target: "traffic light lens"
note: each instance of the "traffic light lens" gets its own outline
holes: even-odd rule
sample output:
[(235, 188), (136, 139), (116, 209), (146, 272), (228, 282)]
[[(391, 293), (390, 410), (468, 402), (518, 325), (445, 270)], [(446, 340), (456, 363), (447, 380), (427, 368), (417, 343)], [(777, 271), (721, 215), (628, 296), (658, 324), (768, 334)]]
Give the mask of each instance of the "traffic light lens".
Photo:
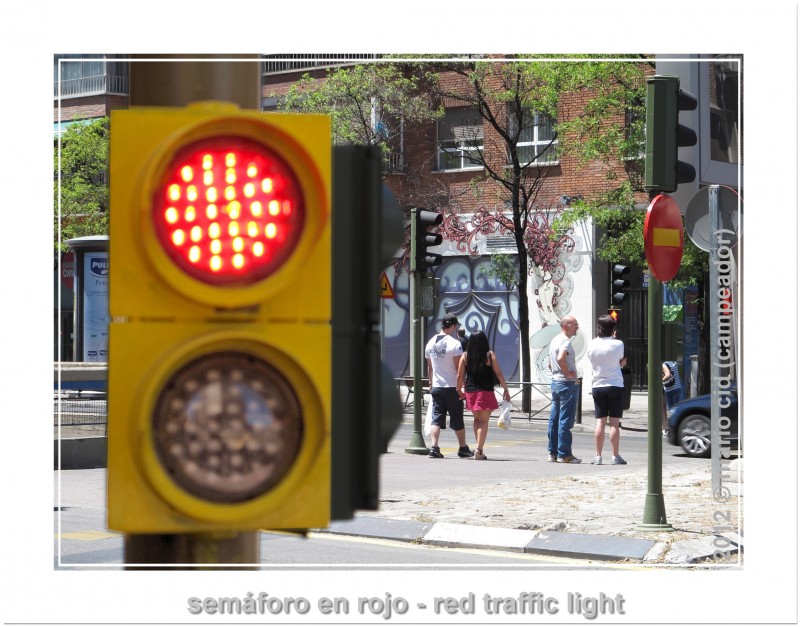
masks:
[(185, 272), (196, 279), (211, 285), (246, 285), (260, 281), (279, 269), (291, 255), (300, 239), (305, 219), (305, 210), (300, 184), (288, 164), (274, 152), (252, 140), (240, 137), (217, 137), (196, 142), (181, 150), (166, 170), (163, 182), (155, 193), (152, 218), (159, 241), (170, 258)]
[(303, 430), (300, 402), (291, 386), (277, 370), (262, 360), (240, 352), (222, 352), (204, 356), (188, 364), (174, 375), (158, 398), (152, 417), (155, 446), (160, 461), (175, 482), (192, 495), (212, 502), (235, 503), (246, 501), (265, 493), (285, 476), (298, 454)]

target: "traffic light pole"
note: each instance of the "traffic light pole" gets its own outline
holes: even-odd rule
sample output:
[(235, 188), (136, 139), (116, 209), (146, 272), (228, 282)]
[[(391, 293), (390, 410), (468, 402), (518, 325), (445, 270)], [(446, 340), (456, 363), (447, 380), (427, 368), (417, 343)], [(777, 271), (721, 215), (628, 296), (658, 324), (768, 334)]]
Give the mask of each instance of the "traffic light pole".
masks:
[[(143, 570), (153, 568), (147, 564), (189, 565), (186, 569), (199, 570), (212, 569), (213, 565), (248, 564), (256, 564), (259, 559), (259, 532), (230, 532), (226, 533), (167, 534), (125, 534), (125, 563), (140, 565), (126, 567), (127, 570)], [(255, 566), (233, 567), (234, 570), (254, 570)]]
[[(130, 64), (130, 106), (182, 106), (197, 100), (223, 100), (237, 104), (243, 108), (258, 109), (260, 102), (260, 69), (257, 55), (241, 55), (242, 62), (232, 62), (229, 56), (224, 60), (213, 61), (215, 55), (205, 55), (207, 60), (189, 62), (176, 60), (175, 62), (147, 61), (147, 56), (134, 57)], [(202, 564), (249, 564), (244, 569), (256, 569), (260, 562), (259, 531), (238, 532), (233, 531), (225, 533), (145, 534), (125, 534), (125, 563), (147, 565)]]
[(410, 257), (409, 289), (410, 297), (411, 328), (410, 347), (410, 366), (413, 383), (413, 430), (410, 443), (404, 452), (412, 454), (427, 454), (428, 450), (422, 434), (422, 361), (420, 353), (422, 339), (421, 318), (421, 274), (416, 267), (417, 251), (417, 236), (416, 231), (418, 223), (416, 214), (420, 210), (415, 208), (411, 210)]

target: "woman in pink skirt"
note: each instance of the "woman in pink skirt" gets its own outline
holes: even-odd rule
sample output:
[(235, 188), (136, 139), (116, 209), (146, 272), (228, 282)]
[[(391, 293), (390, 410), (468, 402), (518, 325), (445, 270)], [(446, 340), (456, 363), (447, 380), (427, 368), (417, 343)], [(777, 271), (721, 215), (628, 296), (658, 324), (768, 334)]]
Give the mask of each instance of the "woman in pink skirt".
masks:
[(474, 460), (487, 460), (483, 447), (487, 436), (491, 412), (499, 407), (494, 390), (496, 384), (502, 386), (504, 400), (510, 400), (510, 396), (504, 376), (490, 347), (486, 335), (480, 330), (469, 336), (466, 350), (459, 363), (457, 387), (460, 398), (466, 398), (466, 408), (473, 413), (473, 428), (476, 440)]

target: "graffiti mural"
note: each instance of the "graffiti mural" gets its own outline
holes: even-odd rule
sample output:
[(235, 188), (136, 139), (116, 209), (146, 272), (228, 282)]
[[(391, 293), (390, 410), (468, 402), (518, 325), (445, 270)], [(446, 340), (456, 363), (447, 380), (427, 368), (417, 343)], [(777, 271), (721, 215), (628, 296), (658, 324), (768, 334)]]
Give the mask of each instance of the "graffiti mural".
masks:
[[(423, 335), (425, 341), (438, 331), (441, 318), (448, 312), (455, 314), (468, 334), (480, 330), (486, 333), (506, 377), (514, 381), (519, 375), (519, 335), (517, 295), (495, 279), (487, 276), (486, 271), (491, 262), (488, 256), (471, 257), (445, 257), (443, 263), (436, 270), (439, 286), (436, 315), (424, 318)], [(409, 287), (408, 272), (397, 275), (394, 269), (388, 269), (387, 274), (395, 292), (395, 298), (383, 300), (383, 359), (396, 377), (409, 375), (409, 346), (410, 336)]]
[[(426, 339), (437, 331), (440, 319), (447, 312), (456, 314), (468, 334), (480, 330), (486, 333), (508, 380), (518, 381), (521, 375), (518, 306), (518, 295), (494, 278), (490, 278), (486, 271), (491, 265), (490, 257), (484, 254), (486, 236), (512, 234), (513, 225), (501, 211), (491, 212), (483, 208), (468, 217), (448, 208), (440, 230), (450, 250), (456, 250), (464, 256), (445, 256), (442, 265), (436, 269), (436, 277), (440, 279), (435, 316), (424, 319), (423, 334)], [(532, 352), (532, 380), (542, 382), (550, 381), (546, 347), (560, 331), (558, 320), (573, 310), (574, 277), (586, 261), (579, 251), (587, 247), (580, 233), (571, 228), (557, 235), (551, 226), (560, 209), (541, 208), (528, 214), (525, 233), (525, 242), (530, 261), (529, 301), (531, 314), (529, 347)], [(409, 342), (410, 334), (408, 273), (401, 270), (401, 259), (395, 267), (386, 272), (397, 296), (383, 303), (383, 358), (397, 377), (409, 375)], [(579, 361), (585, 353), (588, 339), (581, 329), (573, 341)]]
[(437, 273), (440, 279), (439, 301), (436, 315), (428, 324), (428, 335), (435, 333), (438, 321), (447, 313), (455, 314), (468, 335), (476, 331), (483, 331), (486, 335), (506, 378), (512, 380), (519, 380), (519, 332), (517, 295), (496, 279), (486, 276), (491, 263), (489, 256), (448, 258)]

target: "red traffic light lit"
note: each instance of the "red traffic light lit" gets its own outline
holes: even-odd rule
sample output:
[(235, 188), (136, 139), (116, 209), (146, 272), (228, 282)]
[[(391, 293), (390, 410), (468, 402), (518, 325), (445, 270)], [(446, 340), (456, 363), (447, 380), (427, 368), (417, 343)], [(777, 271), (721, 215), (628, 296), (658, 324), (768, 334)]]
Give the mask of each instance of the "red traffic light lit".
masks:
[(193, 143), (180, 150), (167, 168), (153, 199), (152, 219), (158, 239), (165, 252), (184, 272), (202, 282), (212, 285), (247, 285), (260, 281), (279, 269), (294, 251), (302, 233), (305, 217), (303, 198), (298, 180), (287, 163), (273, 151), (252, 140), (240, 137), (214, 137)]
[(615, 322), (619, 322), (620, 314), (620, 309), (611, 308), (608, 310), (608, 314)]

